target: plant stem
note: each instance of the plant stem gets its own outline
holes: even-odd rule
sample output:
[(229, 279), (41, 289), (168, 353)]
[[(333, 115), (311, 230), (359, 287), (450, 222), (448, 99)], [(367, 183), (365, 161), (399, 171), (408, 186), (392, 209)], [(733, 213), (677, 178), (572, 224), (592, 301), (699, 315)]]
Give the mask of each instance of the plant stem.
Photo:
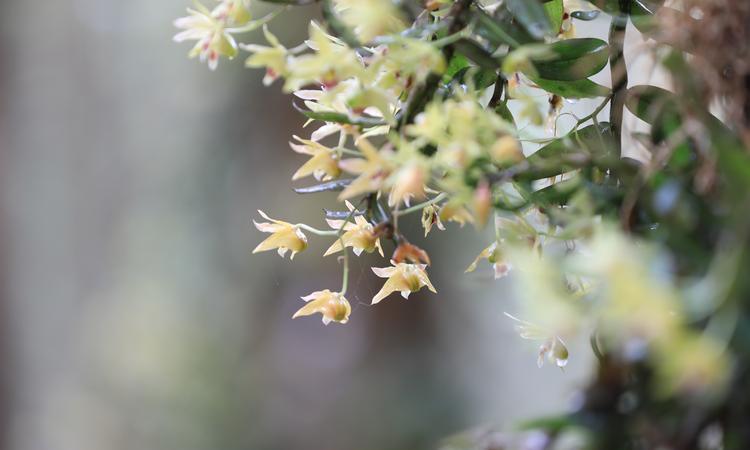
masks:
[(394, 211), (393, 214), (394, 216), (398, 217), (412, 213), (420, 210), (426, 207), (441, 201), (447, 197), (447, 193), (441, 193), (429, 200), (400, 211)]
[(322, 236), (333, 236), (338, 234), (338, 230), (320, 230), (305, 224), (301, 223), (295, 225), (302, 229), (310, 232), (317, 235)]
[[(399, 130), (405, 126), (413, 122), (416, 116), (423, 110), (434, 95), (442, 76), (435, 73), (430, 73), (422, 86), (415, 88), (411, 93), (397, 127)], [(463, 24), (462, 18), (464, 11), (468, 9), (474, 0), (457, 0), (453, 5), (448, 15), (444, 20), (449, 21), (448, 32), (449, 36), (459, 32)], [(444, 59), (448, 64), (454, 53), (454, 48), (452, 44), (447, 44), (442, 49)]]
[(581, 125), (587, 121), (591, 119), (595, 119), (598, 115), (612, 98), (612, 94), (608, 95), (592, 113), (578, 120), (575, 125), (574, 129), (577, 129)]
[(624, 44), (628, 17), (630, 10), (630, 0), (619, 0), (620, 14), (614, 15), (611, 23), (609, 35), (609, 47), (610, 67), (612, 83), (612, 101), (610, 109), (610, 124), (618, 149), (621, 145), (622, 125), (624, 108), (628, 82), (627, 66), (624, 57)]

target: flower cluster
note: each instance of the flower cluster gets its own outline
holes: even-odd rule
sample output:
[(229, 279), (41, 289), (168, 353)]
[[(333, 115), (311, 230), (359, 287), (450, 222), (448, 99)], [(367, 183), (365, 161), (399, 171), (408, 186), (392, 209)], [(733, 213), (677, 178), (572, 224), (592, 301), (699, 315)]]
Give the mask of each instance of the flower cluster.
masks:
[[(341, 290), (320, 290), (302, 298), (306, 303), (293, 317), (321, 314), (323, 323), (348, 323), (352, 308), (347, 299), (350, 253), (383, 258), (371, 271), (385, 282), (371, 301), (374, 305), (396, 292), (405, 298), (421, 289), (437, 292), (428, 276), (429, 252), (410, 243), (404, 223), (420, 213), (425, 237), (433, 238), (451, 222), (494, 228), (494, 235), (465, 272), (491, 268), (495, 279), (517, 273), (524, 300), (518, 318), (509, 314), (522, 338), (539, 342), (538, 365), (546, 359), (562, 369), (569, 361), (568, 345), (580, 331), (593, 329), (594, 349), (623, 364), (649, 364), (665, 394), (714, 392), (725, 383), (732, 359), (721, 350), (728, 344), (701, 331), (701, 319), (684, 307), (685, 289), (677, 277), (661, 278), (648, 268), (656, 259), (607, 224), (618, 223), (628, 232), (661, 239), (676, 254), (695, 247), (675, 245), (672, 236), (662, 236), (658, 223), (699, 222), (706, 211), (719, 211), (711, 205), (695, 210), (696, 198), (669, 211), (676, 197), (663, 190), (670, 185), (655, 174), (685, 151), (690, 155), (676, 162), (687, 166), (694, 161), (724, 161), (707, 152), (692, 156), (686, 135), (699, 144), (710, 137), (724, 144), (735, 142), (719, 133), (724, 128), (714, 122), (697, 131), (674, 127), (680, 100), (653, 87), (633, 87), (626, 103), (627, 83), (614, 83), (612, 90), (589, 79), (609, 64), (615, 76), (623, 57), (624, 15), (612, 2), (573, 0), (524, 1), (434, 0), (407, 3), (388, 0), (320, 0), (323, 22), (310, 22), (306, 41), (287, 47), (268, 27), (281, 10), (252, 21), (250, 0), (220, 0), (210, 8), (198, 4), (174, 24), (182, 30), (174, 39), (197, 41), (190, 53), (216, 68), (220, 57), (233, 58), (241, 51), (247, 52), (246, 67), (265, 69), (264, 84), (279, 83), (312, 127), (302, 136), (292, 136), (290, 147), (300, 158), (300, 166), (289, 178), (307, 185), (296, 189), (301, 194), (337, 192), (337, 207), (325, 212), (328, 229), (273, 219), (259, 211), (264, 221), (254, 225), (267, 236), (253, 252), (274, 251), (292, 257), (308, 249), (308, 234), (328, 238), (329, 246), (322, 256), (341, 255), (344, 264)], [(653, 136), (639, 138), (653, 147), (653, 164), (622, 159), (622, 110), (627, 105), (633, 113), (655, 124)], [(599, 17), (598, 5), (613, 16), (612, 42), (577, 35), (575, 22)], [(565, 99), (602, 99), (590, 115), (580, 118), (565, 110)], [(262, 27), (265, 43), (237, 43), (238, 35)], [(560, 132), (557, 120), (566, 115), (576, 119), (568, 131)], [(683, 233), (692, 237), (696, 230), (711, 229), (711, 237), (724, 235), (703, 223)], [(704, 275), (705, 268), (697, 263), (690, 273), (696, 278)], [(547, 120), (547, 133), (540, 136), (531, 132)], [(600, 121), (600, 113), (610, 105), (610, 122)], [(679, 186), (695, 184), (693, 179), (672, 179)], [(303, 0), (273, 0), (287, 5), (309, 3)], [(696, 103), (689, 106), (691, 120), (699, 116)], [(654, 111), (665, 113), (668, 120), (653, 120)], [(719, 248), (713, 241), (703, 247)]]

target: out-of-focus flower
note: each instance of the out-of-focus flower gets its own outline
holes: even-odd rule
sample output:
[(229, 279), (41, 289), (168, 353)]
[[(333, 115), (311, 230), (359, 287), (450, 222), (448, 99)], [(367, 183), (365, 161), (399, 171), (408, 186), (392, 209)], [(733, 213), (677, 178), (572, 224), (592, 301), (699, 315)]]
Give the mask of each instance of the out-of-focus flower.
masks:
[(562, 338), (551, 333), (539, 326), (529, 322), (521, 320), (505, 312), (505, 315), (516, 322), (515, 327), (521, 338), (530, 340), (541, 341), (537, 361), (538, 367), (542, 368), (545, 358), (560, 368), (564, 368), (568, 362), (569, 352)]
[(442, 231), (446, 229), (442, 222), (439, 213), (438, 215), (439, 207), (433, 204), (425, 207), (422, 212), (422, 217), (421, 221), (425, 232), (425, 238), (429, 233), (434, 225), (435, 226)]
[(344, 23), (353, 30), (359, 40), (365, 43), (370, 41), (377, 36), (401, 32), (406, 26), (399, 10), (391, 0), (334, 0), (334, 4)]
[(482, 180), (475, 189), (472, 203), (474, 215), (476, 221), (475, 223), (477, 227), (484, 226), (488, 221), (492, 207), (492, 191), (491, 186), (487, 181)]
[(718, 342), (706, 335), (702, 336), (684, 333), (679, 339), (673, 339), (667, 344), (661, 346), (658, 367), (659, 382), (662, 394), (671, 395), (675, 393), (694, 395), (714, 394), (721, 391), (727, 380), (730, 366), (727, 353)]
[(525, 158), (520, 145), (517, 139), (510, 135), (506, 135), (501, 137), (494, 143), (490, 149), (490, 157), (495, 164), (503, 166), (520, 162)]
[(181, 42), (188, 40), (198, 41), (189, 53), (189, 57), (199, 56), (202, 62), (207, 62), (210, 69), (215, 71), (220, 56), (225, 56), (231, 59), (237, 54), (237, 44), (233, 37), (226, 29), (226, 19), (217, 16), (200, 3), (196, 3), (196, 9), (188, 8), (189, 16), (176, 19), (173, 23), (176, 27), (184, 30), (174, 36), (174, 41)]
[(364, 68), (355, 51), (338, 39), (324, 32), (317, 23), (312, 22), (309, 29), (310, 38), (306, 43), (315, 52), (311, 54), (306, 54), (295, 58), (288, 63), (288, 75), (283, 89), (288, 92), (292, 92), (309, 83), (319, 83), (327, 87), (331, 87), (346, 79), (354, 77), (363, 72)]
[(492, 266), (494, 270), (494, 278), (497, 279), (504, 277), (511, 271), (511, 265), (503, 259), (502, 253), (498, 245), (497, 241), (495, 241), (481, 252), (467, 268), (464, 273), (474, 272), (481, 260), (486, 259)]
[(392, 261), (393, 267), (379, 268), (373, 267), (372, 270), (377, 276), (388, 279), (381, 289), (372, 300), (372, 304), (376, 304), (389, 295), (394, 292), (399, 292), (406, 299), (412, 292), (416, 292), (425, 286), (431, 291), (435, 293), (437, 292), (431, 283), (425, 271), (425, 265), (418, 264), (396, 263)]
[(264, 35), (270, 46), (265, 46), (254, 44), (242, 44), (241, 48), (252, 53), (254, 53), (246, 59), (245, 66), (255, 68), (266, 68), (266, 74), (263, 79), (264, 85), (271, 85), (277, 78), (287, 76), (288, 51), (268, 29), (264, 24), (263, 31)]
[(439, 219), (444, 222), (448, 221), (457, 223), (462, 227), (467, 223), (474, 223), (474, 218), (468, 210), (459, 202), (449, 202), (440, 208)]
[(252, 252), (255, 253), (277, 249), (278, 254), (283, 258), (287, 251), (291, 251), (290, 259), (294, 258), (295, 254), (306, 249), (308, 244), (307, 238), (298, 226), (286, 222), (273, 219), (269, 217), (262, 211), (258, 209), (258, 212), (262, 217), (270, 222), (253, 222), (257, 229), (266, 233), (271, 233), (271, 235), (259, 244)]
[(297, 136), (293, 136), (299, 143), (290, 142), (291, 148), (296, 152), (302, 154), (310, 155), (312, 157), (294, 173), (292, 180), (296, 180), (311, 175), (316, 179), (326, 181), (336, 178), (341, 174), (341, 170), (338, 165), (338, 156), (336, 151), (317, 142), (300, 138)]
[[(391, 41), (387, 44), (387, 51), (384, 53), (382, 62), (387, 68), (396, 69), (401, 77), (412, 78), (412, 82), (419, 83), (425, 79), (429, 73), (441, 74), (445, 71), (446, 65), (442, 52), (437, 48), (428, 42), (422, 40), (398, 36), (393, 36)], [(376, 62), (372, 67), (377, 68), (380, 67)]]
[(389, 180), (392, 185), (388, 200), (388, 205), (392, 207), (405, 203), (408, 206), (412, 198), (418, 199), (422, 199), (426, 198), (425, 185), (429, 177), (429, 172), (427, 168), (417, 160), (411, 163), (404, 165), (396, 170), (391, 176)]
[(351, 312), (351, 307), (349, 303), (342, 293), (336, 292), (332, 292), (326, 288), (326, 290), (313, 292), (307, 296), (301, 298), (307, 303), (294, 314), (293, 318), (312, 315), (318, 313), (322, 314), (322, 321), (326, 326), (331, 322), (337, 322), (343, 324), (347, 323)]
[(391, 166), (384, 157), (383, 151), (379, 151), (366, 139), (358, 139), (356, 143), (357, 146), (365, 158), (350, 158), (344, 159), (339, 162), (339, 166), (347, 172), (358, 175), (339, 195), (339, 200), (343, 200), (351, 198), (361, 194), (375, 192), (379, 191), (391, 172)]
[(412, 263), (430, 265), (431, 262), (429, 256), (426, 251), (414, 245), (407, 242), (401, 242), (395, 250), (392, 257), (392, 261), (398, 264), (405, 261), (408, 261)]
[(251, 18), (251, 14), (248, 8), (249, 4), (249, 0), (221, 0), (221, 3), (215, 8), (215, 15), (222, 17), (227, 17), (233, 24), (242, 25), (248, 22)]
[[(363, 252), (371, 253), (377, 249), (381, 256), (384, 256), (379, 237), (374, 230), (374, 226), (367, 221), (363, 216), (354, 216), (354, 222), (346, 222), (339, 220), (327, 219), (328, 224), (334, 229), (339, 230), (343, 227), (344, 231), (340, 238), (335, 241), (324, 254), (324, 256), (339, 252), (345, 247), (351, 247), (354, 253), (358, 256)], [(346, 204), (350, 211), (354, 210), (354, 206), (347, 201)]]

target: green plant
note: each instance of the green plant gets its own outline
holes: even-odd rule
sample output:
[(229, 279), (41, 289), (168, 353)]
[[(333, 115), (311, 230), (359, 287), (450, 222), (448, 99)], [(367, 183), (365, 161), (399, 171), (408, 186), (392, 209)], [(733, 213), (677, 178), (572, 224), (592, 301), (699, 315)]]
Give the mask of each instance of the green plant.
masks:
[[(184, 29), (175, 40), (196, 39), (191, 55), (203, 58), (213, 70), (221, 56), (235, 57), (242, 48), (250, 53), (245, 65), (266, 68), (265, 84), (283, 78), (283, 89), (300, 99), (299, 111), (312, 123), (321, 123), (308, 139), (296, 137), (292, 149), (310, 157), (291, 179), (313, 177), (318, 183), (297, 190), (301, 195), (335, 190), (345, 207), (325, 213), (331, 230), (270, 219), (255, 226), (271, 235), (254, 250), (295, 254), (307, 248), (307, 233), (332, 238), (328, 254), (344, 252), (342, 289), (312, 292), (295, 317), (321, 313), (324, 322), (346, 323), (352, 310), (347, 300), (349, 252), (384, 252), (381, 240), (394, 243), (390, 266), (372, 269), (386, 281), (373, 304), (398, 291), (404, 297), (425, 287), (436, 292), (427, 275), (429, 253), (411, 244), (398, 223), (410, 214), (421, 213), (425, 235), (451, 221), (495, 226), (495, 238), (466, 271), (487, 260), (498, 277), (516, 273), (526, 298), (516, 321), (521, 337), (540, 341), (539, 364), (546, 358), (563, 368), (569, 357), (565, 341), (575, 334), (588, 333), (599, 364), (578, 408), (559, 417), (530, 422), (526, 426), (544, 449), (567, 443), (575, 448), (750, 448), (750, 396), (744, 386), (750, 367), (750, 280), (747, 276), (750, 192), (750, 101), (750, 70), (746, 64), (748, 7), (728, 0), (687, 1), (668, 8), (659, 0), (506, 0), (502, 1), (446, 0), (266, 0), (284, 6), (319, 4), (326, 24), (311, 23), (309, 42), (287, 49), (266, 27), (279, 11), (253, 21), (246, 0), (222, 0), (212, 10), (201, 5), (175, 24)], [(624, 45), (628, 22), (655, 41), (654, 57), (672, 76), (673, 92), (647, 85), (629, 87)], [(644, 161), (623, 157), (623, 117), (626, 109), (650, 125), (650, 132), (632, 136), (651, 153)], [(556, 125), (563, 99), (602, 98), (599, 105), (559, 137)], [(605, 13), (611, 23), (608, 41), (575, 35), (575, 22), (594, 19)], [(525, 155), (521, 146), (531, 139), (520, 125), (546, 123), (553, 132), (536, 152)], [(236, 44), (235, 36), (262, 26), (269, 46)], [(705, 106), (713, 100), (722, 100), (727, 119), (720, 121)], [(589, 79), (606, 67), (611, 72), (611, 89)], [(708, 31), (722, 26), (722, 19), (737, 39)], [(533, 94), (544, 92), (548, 101), (541, 106)], [(522, 433), (515, 444), (524, 445)]]

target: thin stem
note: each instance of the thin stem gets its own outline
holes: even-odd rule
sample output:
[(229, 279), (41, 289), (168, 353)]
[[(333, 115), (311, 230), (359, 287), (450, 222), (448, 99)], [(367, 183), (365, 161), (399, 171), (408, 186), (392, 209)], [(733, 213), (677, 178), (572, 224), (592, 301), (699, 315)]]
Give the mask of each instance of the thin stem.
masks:
[(339, 230), (320, 230), (305, 224), (301, 223), (297, 224), (296, 225), (296, 226), (312, 233), (321, 236), (330, 236), (337, 235), (338, 231)]
[(281, 13), (291, 8), (289, 6), (279, 9), (270, 13), (262, 18), (257, 20), (251, 21), (241, 26), (232, 28), (226, 28), (225, 31), (229, 33), (244, 33), (248, 32), (253, 31), (266, 24), (272, 20)]
[(421, 210), (426, 207), (441, 201), (447, 197), (447, 193), (441, 193), (429, 200), (400, 211), (394, 211), (393, 214), (394, 217), (398, 217), (402, 216)]
[(452, 44), (463, 38), (471, 36), (471, 31), (470, 27), (466, 27), (461, 30), (457, 32), (443, 38), (432, 41), (430, 43), (435, 46), (439, 48)]
[(342, 249), (344, 261), (344, 265), (343, 269), (341, 295), (345, 295), (348, 288), (349, 270), (349, 256), (342, 237), (344, 233), (346, 224), (350, 221), (366, 197), (360, 200), (356, 207), (351, 210), (349, 214), (344, 220), (341, 226), (337, 231), (337, 237)]
[(591, 114), (579, 119), (576, 123), (574, 129), (577, 129), (581, 125), (587, 121), (592, 119), (596, 119), (599, 113), (604, 109), (607, 104), (612, 98), (612, 93), (606, 97), (604, 99)]
[(624, 45), (628, 15), (630, 11), (630, 0), (619, 0), (620, 13), (613, 16), (610, 28), (609, 37), (609, 45), (610, 67), (612, 83), (612, 102), (610, 110), (610, 124), (618, 149), (621, 145), (622, 124), (628, 80), (628, 76), (626, 62), (624, 58)]

